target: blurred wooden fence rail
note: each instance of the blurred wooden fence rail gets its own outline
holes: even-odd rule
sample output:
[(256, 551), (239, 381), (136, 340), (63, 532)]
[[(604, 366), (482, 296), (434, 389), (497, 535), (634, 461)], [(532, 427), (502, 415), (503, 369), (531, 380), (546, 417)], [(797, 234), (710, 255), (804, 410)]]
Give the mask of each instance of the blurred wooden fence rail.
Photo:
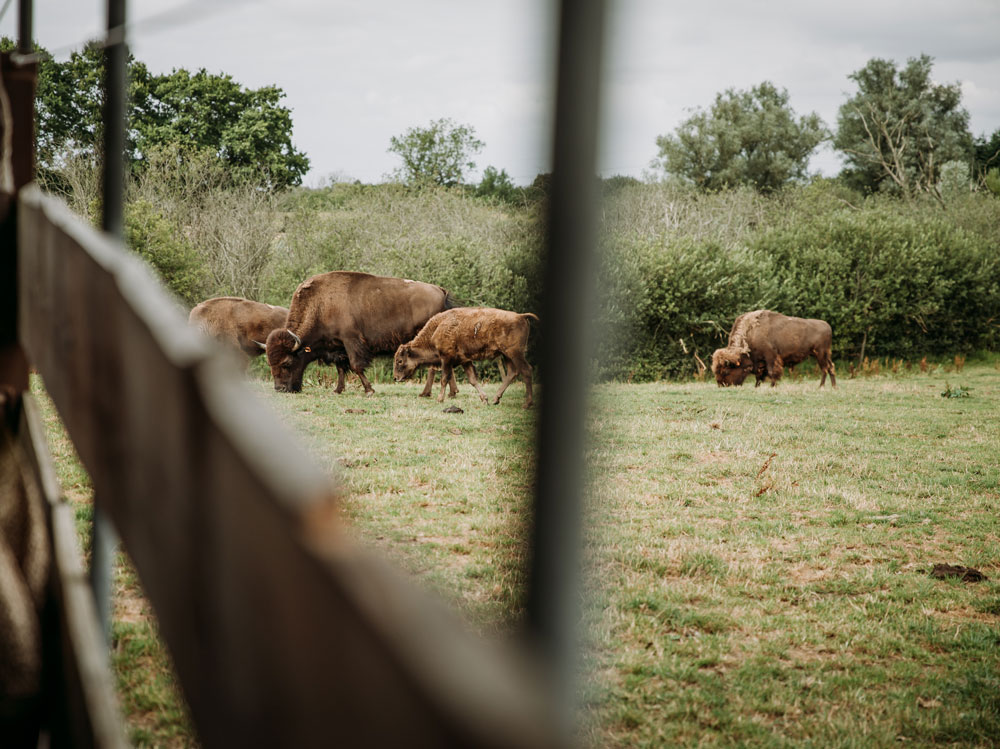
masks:
[(555, 735), (545, 688), (518, 656), (491, 652), (464, 632), (458, 621), (373, 557), (355, 547), (338, 531), (331, 482), (308, 458), (297, 442), (246, 388), (234, 363), (220, 356), (187, 326), (183, 314), (138, 259), (74, 218), (65, 206), (30, 186), (19, 193), (19, 338), (40, 374), (93, 481), (96, 499), (109, 513), (137, 569), (175, 663), (199, 733), (206, 746), (317, 746), (338, 743), (374, 746), (552, 746)]
[[(458, 619), (376, 558), (355, 547), (338, 529), (332, 485), (287, 430), (249, 393), (235, 365), (188, 329), (183, 313), (133, 254), (72, 216), (66, 207), (30, 185), (16, 193), (2, 184), (6, 211), (0, 218), (2, 273), (16, 271), (17, 342), (0, 341), (6, 351), (18, 342), (42, 378), (93, 481), (96, 502), (110, 516), (138, 572), (171, 653), (201, 741), (206, 746), (418, 746), (545, 747), (566, 743), (547, 685), (525, 651), (494, 647), (467, 634)], [(56, 634), (44, 643), (46, 661), (62, 660), (47, 688), (69, 693), (61, 726), (48, 726), (53, 745), (110, 746), (124, 744), (94, 613), (72, 542), (72, 523), (44, 458), (29, 472), (47, 487), (49, 527), (54, 529)], [(17, 435), (31, 456), (44, 441), (36, 418)], [(10, 107), (0, 120), (10, 133)], [(16, 225), (16, 258), (9, 242)], [(12, 323), (9, 309), (0, 327)]]
[[(0, 416), (27, 386), (27, 360), (41, 375), (94, 485), (96, 507), (113, 522), (156, 614), (204, 746), (555, 747), (571, 744), (577, 596), (576, 576), (588, 327), (580, 322), (594, 244), (596, 134), (603, 0), (562, 0), (555, 139), (546, 275), (546, 372), (563, 368), (562, 382), (542, 399), (539, 433), (539, 468), (527, 617), (532, 647), (503, 647), (471, 637), (456, 617), (376, 558), (354, 546), (337, 525), (335, 489), (292, 436), (249, 392), (236, 365), (188, 328), (184, 315), (135, 255), (72, 216), (64, 205), (31, 186), (35, 67), (4, 53), (0, 73)], [(117, 746), (124, 742), (94, 608), (83, 578), (70, 517), (46, 458), (40, 424), (30, 397), (24, 396), (24, 417), (14, 426), (0, 419), (0, 459), (10, 443), (28, 459), (22, 478), (46, 512), (53, 571), (44, 621), (43, 723), (53, 746)], [(21, 0), (20, 55), (30, 52), (31, 0)], [(124, 35), (109, 16), (109, 37)], [(0, 502), (11, 501), (0, 482)]]

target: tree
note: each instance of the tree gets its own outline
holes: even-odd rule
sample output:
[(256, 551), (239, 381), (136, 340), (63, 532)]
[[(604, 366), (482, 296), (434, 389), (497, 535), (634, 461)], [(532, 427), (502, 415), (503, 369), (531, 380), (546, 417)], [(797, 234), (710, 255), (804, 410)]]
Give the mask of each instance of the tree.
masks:
[(202, 69), (193, 74), (183, 69), (176, 69), (170, 75), (134, 77), (133, 105), (136, 154), (138, 160), (157, 147), (185, 144), (211, 152), (238, 177), (277, 188), (299, 184), (309, 167), (308, 157), (295, 149), (291, 141), (292, 124), (290, 111), (279, 103), (285, 94), (276, 85), (247, 90), (228, 75), (212, 75)]
[(843, 175), (852, 186), (868, 190), (892, 190), (907, 196), (923, 191), (936, 195), (941, 166), (950, 161), (970, 161), (972, 144), (968, 126), (969, 114), (961, 105), (961, 89), (959, 84), (935, 84), (931, 78), (932, 58), (926, 55), (908, 60), (906, 67), (899, 71), (893, 61), (872, 58), (865, 67), (848, 76), (858, 84), (858, 92), (840, 107), (834, 146), (845, 155), (847, 162)]
[(521, 192), (514, 184), (505, 169), (498, 172), (494, 166), (487, 166), (484, 170), (480, 184), (475, 188), (474, 193), (476, 197), (489, 199), (498, 202), (512, 204), (517, 202)]
[(973, 149), (973, 176), (976, 181), (983, 184), (987, 174), (1000, 166), (1000, 129), (996, 129), (988, 140), (985, 134), (975, 139)]
[(467, 171), (476, 169), (471, 157), (482, 150), (484, 144), (476, 138), (474, 129), (470, 126), (457, 124), (446, 118), (431, 122), (427, 128), (409, 128), (403, 136), (391, 137), (388, 152), (396, 154), (402, 158), (404, 165), (394, 173), (400, 180), (411, 185), (422, 185), (431, 184), (445, 186), (461, 184)]
[(828, 135), (821, 118), (815, 112), (797, 119), (789, 104), (788, 92), (766, 81), (748, 91), (727, 90), (719, 94), (708, 111), (698, 110), (678, 127), (674, 135), (660, 136), (655, 140), (659, 149), (660, 167), (668, 174), (676, 175), (702, 189), (713, 190), (748, 184), (763, 192), (774, 191), (790, 181), (805, 178), (809, 156)]
[[(225, 164), (234, 178), (275, 187), (300, 184), (309, 166), (308, 158), (291, 145), (291, 112), (278, 104), (285, 94), (273, 85), (254, 90), (243, 87), (227, 75), (213, 75), (201, 70), (194, 74), (181, 69), (166, 75), (152, 75), (145, 65), (130, 56), (128, 61), (129, 97), (126, 158), (140, 172), (149, 154), (164, 145), (190, 151), (206, 151)], [(52, 60), (41, 47), (35, 49), (44, 55), (40, 65), (36, 99), (38, 120), (37, 151), (39, 172), (43, 176), (55, 174), (68, 158), (95, 162), (101, 143), (104, 59), (102, 46), (94, 41), (62, 62)], [(15, 45), (9, 38), (0, 39), (0, 50), (12, 49)]]

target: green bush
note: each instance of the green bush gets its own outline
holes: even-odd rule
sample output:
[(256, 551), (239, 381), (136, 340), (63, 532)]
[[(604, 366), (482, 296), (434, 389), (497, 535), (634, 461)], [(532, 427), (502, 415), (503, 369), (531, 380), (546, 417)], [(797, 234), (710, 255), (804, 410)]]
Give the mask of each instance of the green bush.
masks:
[(276, 303), (287, 304), (297, 284), (312, 274), (336, 270), (354, 270), (431, 282), (446, 288), (460, 305), (495, 306), (524, 312), (537, 311), (540, 288), (540, 219), (538, 210), (494, 205), (474, 198), (460, 189), (410, 189), (394, 183), (341, 192), (343, 200), (336, 210), (316, 211), (305, 201), (306, 208), (297, 207), (285, 217), (280, 250), (270, 271), (271, 282), (266, 294)]
[(181, 237), (181, 233), (147, 201), (140, 200), (127, 204), (124, 217), (124, 237), (126, 245), (150, 264), (167, 287), (190, 307), (206, 297), (209, 283), (206, 269), (199, 254)]
[(824, 319), (834, 328), (834, 357), (895, 356), (952, 353), (994, 345), (1000, 305), (1000, 266), (987, 238), (958, 226), (942, 211), (900, 211), (900, 204), (882, 199), (858, 211), (845, 207), (814, 217), (807, 217), (753, 237), (752, 246), (772, 259), (780, 289), (775, 307), (786, 314)]
[(744, 248), (726, 251), (717, 242), (680, 238), (645, 239), (608, 246), (603, 258), (600, 315), (604, 328), (599, 338), (604, 343), (599, 353), (599, 376), (643, 380), (688, 376), (699, 370), (698, 358), (707, 367), (713, 350), (725, 344), (733, 318), (745, 311), (768, 305), (777, 295), (771, 261), (761, 253)]
[[(862, 197), (837, 180), (821, 180), (765, 197), (747, 189), (705, 194), (667, 184), (644, 184), (618, 177), (604, 182), (597, 307), (579, 314), (600, 321), (596, 366), (599, 378), (645, 380), (691, 376), (709, 364), (712, 351), (725, 343), (734, 318), (762, 306), (791, 315), (826, 319), (834, 329), (834, 354), (837, 358), (938, 356), (997, 349), (1000, 314), (1000, 203), (984, 192), (952, 190), (944, 207), (932, 199), (906, 201), (882, 195)], [(318, 190), (295, 189), (280, 196), (273, 211), (278, 220), (260, 223), (274, 235), (259, 277), (261, 300), (287, 306), (297, 285), (312, 275), (333, 270), (356, 270), (433, 282), (449, 290), (458, 304), (540, 312), (545, 201), (511, 204), (478, 198), (470, 190), (342, 183)], [(191, 248), (206, 200), (202, 197), (171, 212), (150, 199), (133, 200), (127, 211), (127, 242), (150, 262), (179, 297), (191, 304), (209, 295), (236, 293), (212, 269), (207, 245)]]
[(1000, 169), (994, 167), (994, 168), (989, 169), (984, 178), (984, 184), (989, 193), (996, 197), (1000, 197)]

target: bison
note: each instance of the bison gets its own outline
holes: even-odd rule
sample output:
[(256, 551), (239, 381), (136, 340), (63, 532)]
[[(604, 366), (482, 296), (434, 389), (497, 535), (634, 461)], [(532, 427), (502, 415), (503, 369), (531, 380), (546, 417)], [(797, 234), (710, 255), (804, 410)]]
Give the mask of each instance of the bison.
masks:
[[(264, 347), (277, 391), (300, 392), (305, 366), (317, 359), (336, 364), (341, 372), (348, 367), (358, 376), (368, 396), (375, 392), (363, 372), (375, 355), (393, 352), (402, 343), (411, 339), (432, 316), (454, 306), (448, 292), (439, 286), (415, 281), (348, 271), (334, 271), (313, 276), (299, 285), (293, 296), (285, 325), (269, 334)], [(338, 392), (342, 391), (342, 377), (338, 382)]]
[(496, 405), (511, 382), (520, 374), (526, 388), (525, 408), (532, 407), (532, 370), (525, 357), (525, 350), (529, 332), (529, 319), (539, 320), (533, 313), (520, 313), (490, 308), (455, 308), (440, 313), (431, 318), (414, 339), (398, 348), (394, 358), (394, 379), (401, 381), (410, 377), (418, 366), (427, 364), (441, 366), (442, 382), (439, 401), (444, 401), (445, 383), (453, 374), (453, 367), (458, 364), (463, 366), (469, 381), (475, 388), (484, 402), (489, 398), (479, 385), (472, 362), (500, 357), (507, 366), (499, 389), (491, 402)]
[(288, 312), (286, 308), (253, 301), (238, 297), (219, 297), (204, 301), (196, 305), (189, 314), (189, 323), (203, 331), (207, 335), (233, 348), (240, 350), (247, 357), (246, 361), (262, 354), (262, 342), (275, 329), (284, 327)]
[(815, 358), (822, 374), (819, 387), (824, 385), (828, 373), (832, 386), (836, 387), (835, 371), (831, 355), (832, 333), (830, 325), (822, 320), (791, 317), (768, 310), (758, 310), (742, 315), (736, 319), (730, 333), (728, 345), (713, 352), (711, 369), (720, 387), (742, 384), (746, 377), (752, 373), (756, 378), (755, 386), (768, 377), (773, 387), (780, 378), (784, 367), (793, 367), (811, 356)]

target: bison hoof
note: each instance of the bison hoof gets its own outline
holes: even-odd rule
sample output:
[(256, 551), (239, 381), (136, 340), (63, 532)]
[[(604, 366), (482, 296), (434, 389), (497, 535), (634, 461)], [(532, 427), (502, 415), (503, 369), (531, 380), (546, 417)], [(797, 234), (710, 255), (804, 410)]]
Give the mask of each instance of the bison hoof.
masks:
[(498, 405), (500, 401), (500, 398), (498, 397), (494, 397), (491, 402), (493, 406), (494, 405)]
[(432, 395), (429, 393), (421, 392), (419, 395), (419, 397), (426, 397), (428, 398)]

